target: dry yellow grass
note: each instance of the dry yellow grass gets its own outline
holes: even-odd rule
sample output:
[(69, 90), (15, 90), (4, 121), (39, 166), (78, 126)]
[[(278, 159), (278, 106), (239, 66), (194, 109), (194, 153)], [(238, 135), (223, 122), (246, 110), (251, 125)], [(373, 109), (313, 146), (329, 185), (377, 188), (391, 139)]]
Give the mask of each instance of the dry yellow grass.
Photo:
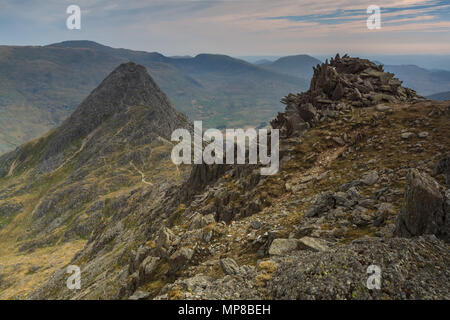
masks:
[(29, 293), (36, 289), (50, 277), (55, 271), (64, 267), (68, 264), (76, 252), (82, 249), (87, 241), (83, 240), (77, 240), (60, 246), (50, 247), (35, 250), (34, 252), (21, 254), (16, 252), (10, 252), (8, 255), (4, 250), (0, 256), (0, 264), (3, 268), (1, 270), (3, 282), (12, 285), (3, 290), (0, 289), (0, 299), (25, 299)]

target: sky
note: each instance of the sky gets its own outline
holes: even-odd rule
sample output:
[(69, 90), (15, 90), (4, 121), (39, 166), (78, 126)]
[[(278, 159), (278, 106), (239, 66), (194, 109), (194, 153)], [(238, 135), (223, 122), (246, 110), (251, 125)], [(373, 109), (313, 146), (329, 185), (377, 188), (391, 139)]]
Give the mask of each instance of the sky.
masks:
[[(268, 55), (278, 56), (301, 53), (323, 55), (339, 52), (371, 55), (390, 54), (421, 54), (450, 55), (450, 0), (369, 0), (202, 0), (118, 0), (0, 0), (0, 45), (44, 45), (67, 40), (90, 40), (114, 47), (160, 52), (166, 55), (194, 55), (200, 53), (221, 53), (235, 56)], [(67, 7), (74, 4), (81, 8), (81, 30), (70, 30), (66, 28)], [(381, 7), (381, 29), (369, 30), (366, 23), (369, 16), (367, 9), (371, 4)]]

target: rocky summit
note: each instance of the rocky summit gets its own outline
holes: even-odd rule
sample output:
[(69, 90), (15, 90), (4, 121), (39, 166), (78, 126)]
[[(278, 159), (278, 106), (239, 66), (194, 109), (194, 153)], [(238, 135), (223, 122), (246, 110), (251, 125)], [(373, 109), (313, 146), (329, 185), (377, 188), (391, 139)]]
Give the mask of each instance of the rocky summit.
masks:
[[(344, 55), (317, 66), (308, 92), (283, 97), (287, 109), (270, 123), (281, 132), (279, 173), (261, 177), (259, 165), (174, 165), (170, 160), (170, 133), (177, 128), (192, 128), (191, 122), (175, 110), (142, 67), (132, 63), (121, 65), (88, 97), (62, 126), (0, 158), (0, 298), (47, 299), (450, 299), (450, 259), (449, 249), (450, 191), (449, 187), (450, 103), (425, 100), (373, 62)], [(81, 289), (73, 291), (66, 286), (68, 264), (81, 268)]]
[(272, 126), (280, 128), (285, 135), (289, 135), (309, 127), (313, 123), (326, 117), (336, 117), (339, 111), (348, 108), (368, 107), (384, 103), (399, 103), (407, 101), (417, 101), (424, 98), (418, 96), (415, 91), (401, 86), (402, 82), (394, 77), (394, 74), (383, 71), (383, 67), (365, 59), (352, 58), (346, 55), (342, 57), (337, 56), (314, 68), (314, 74), (308, 91), (300, 94), (290, 94), (281, 100), (287, 106), (285, 113), (280, 113), (276, 119), (271, 122)]

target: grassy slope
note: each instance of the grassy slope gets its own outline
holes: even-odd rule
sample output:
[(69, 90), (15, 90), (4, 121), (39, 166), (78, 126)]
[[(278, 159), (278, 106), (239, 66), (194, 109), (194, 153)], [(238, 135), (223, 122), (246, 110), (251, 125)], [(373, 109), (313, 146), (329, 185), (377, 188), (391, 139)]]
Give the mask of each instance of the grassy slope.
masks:
[[(27, 156), (11, 175), (0, 179), (0, 206), (6, 203), (21, 203), (25, 210), (7, 218), (0, 215), (0, 275), (0, 299), (23, 299), (51, 276), (54, 272), (67, 266), (75, 254), (86, 246), (87, 240), (80, 236), (74, 236), (68, 239), (64, 236), (73, 223), (81, 224), (89, 217), (84, 212), (95, 202), (103, 199), (108, 203), (120, 196), (141, 188), (152, 188), (141, 179), (144, 174), (145, 180), (157, 185), (169, 180), (176, 181), (181, 177), (179, 171), (175, 169), (170, 159), (171, 144), (157, 139), (149, 145), (123, 148), (104, 158), (104, 166), (86, 168), (90, 174), (80, 179), (70, 180), (82, 153), (75, 152), (79, 149), (79, 142), (67, 147), (66, 158), (70, 160), (62, 167), (48, 174), (36, 176), (32, 173), (51, 138), (51, 134), (31, 142), (22, 147)], [(67, 219), (62, 226), (50, 232), (42, 234), (34, 229), (36, 223), (33, 219), (33, 212), (43, 200), (64, 189), (72, 187), (78, 188), (91, 187), (95, 189), (102, 188), (103, 194), (96, 195), (91, 199), (86, 199), (64, 213)], [(152, 150), (145, 163), (122, 163), (121, 158), (126, 155), (138, 152), (149, 147)], [(43, 244), (32, 250), (20, 251), (20, 246), (30, 242)], [(110, 217), (107, 206), (103, 211), (101, 223)], [(58, 206), (64, 208), (66, 202), (73, 196), (59, 201)], [(184, 170), (180, 168), (182, 175)]]

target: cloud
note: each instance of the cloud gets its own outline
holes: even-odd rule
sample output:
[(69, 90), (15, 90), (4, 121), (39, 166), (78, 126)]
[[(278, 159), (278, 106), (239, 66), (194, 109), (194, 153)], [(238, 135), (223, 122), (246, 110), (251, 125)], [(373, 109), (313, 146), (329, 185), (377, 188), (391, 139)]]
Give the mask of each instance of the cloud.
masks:
[[(89, 39), (113, 46), (152, 51), (158, 51), (168, 54), (194, 54), (202, 52), (213, 52), (237, 55), (276, 55), (302, 53), (330, 53), (342, 50), (349, 52), (392, 53), (421, 52), (450, 53), (449, 37), (450, 5), (448, 1), (434, 0), (379, 0), (375, 1), (382, 9), (382, 30), (370, 31), (366, 26), (368, 0), (203, 0), (152, 0), (148, 1), (134, 0), (123, 1), (99, 0), (48, 0), (43, 4), (30, 0), (3, 0), (0, 15), (0, 38), (6, 44), (45, 44), (70, 39)], [(78, 4), (82, 10), (82, 30), (70, 31), (65, 28), (66, 8), (70, 4)]]

